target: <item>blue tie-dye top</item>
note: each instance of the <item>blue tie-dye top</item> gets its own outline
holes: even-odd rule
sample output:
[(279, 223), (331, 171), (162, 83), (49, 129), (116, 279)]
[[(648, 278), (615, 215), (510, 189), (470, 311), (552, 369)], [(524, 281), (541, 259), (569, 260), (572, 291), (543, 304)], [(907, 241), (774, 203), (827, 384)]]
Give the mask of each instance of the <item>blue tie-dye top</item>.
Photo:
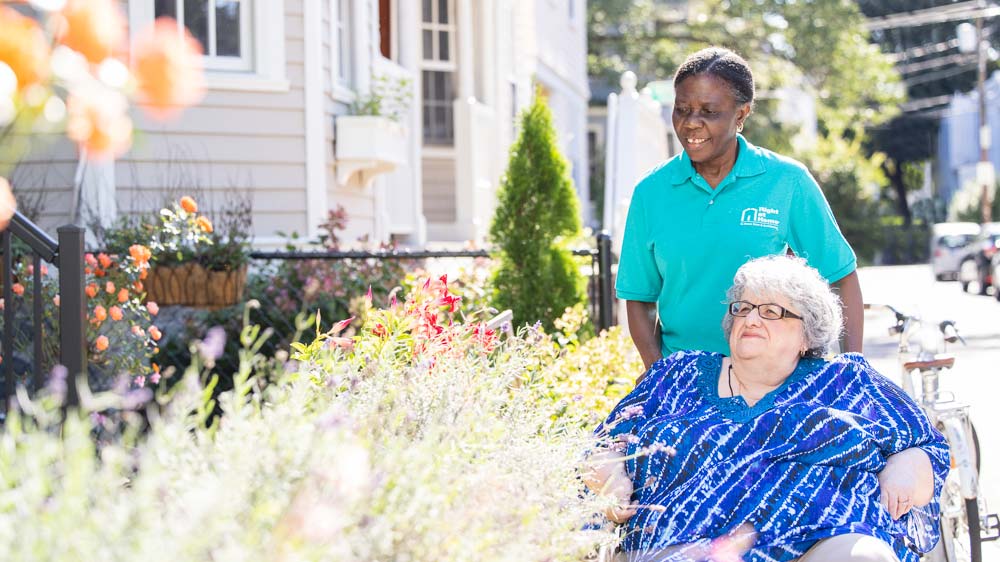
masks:
[[(701, 542), (723, 535), (748, 522), (759, 534), (746, 560), (791, 560), (799, 557), (818, 540), (847, 533), (859, 533), (879, 538), (890, 544), (902, 561), (917, 561), (917, 553), (929, 551), (938, 540), (938, 498), (950, 465), (947, 444), (913, 400), (896, 385), (875, 371), (860, 354), (842, 354), (831, 361), (804, 358), (784, 383), (750, 408), (742, 397), (721, 398), (717, 390), (723, 355), (705, 352), (678, 352), (654, 364), (641, 383), (616, 406), (597, 431), (628, 445), (626, 467), (636, 489), (632, 499), (642, 506), (626, 525), (622, 548), (633, 554), (657, 552), (670, 545)], [(934, 473), (934, 500), (894, 521), (881, 503), (878, 476), (888, 457), (910, 447), (919, 447), (929, 455)]]

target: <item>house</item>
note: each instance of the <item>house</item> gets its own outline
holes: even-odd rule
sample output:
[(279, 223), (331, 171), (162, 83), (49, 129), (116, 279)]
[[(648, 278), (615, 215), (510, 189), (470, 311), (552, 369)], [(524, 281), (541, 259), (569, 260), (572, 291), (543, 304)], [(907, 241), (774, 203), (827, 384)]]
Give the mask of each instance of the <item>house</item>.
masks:
[[(63, 140), (34, 149), (13, 174), (23, 202), (37, 201), (46, 229), (74, 220), (108, 222), (114, 215), (158, 208), (170, 194), (199, 193), (209, 210), (239, 191), (250, 197), (256, 245), (267, 247), (283, 243), (277, 232), (316, 236), (329, 211), (343, 204), (349, 220), (344, 237), (418, 245), (438, 241), (482, 241), (489, 227), (497, 186), (516, 132), (516, 114), (532, 100), (535, 84), (550, 101), (561, 144), (583, 202), (588, 201), (586, 38), (586, 0), (122, 0), (133, 33), (162, 16), (175, 17), (204, 45), (208, 89), (202, 102), (171, 122), (159, 123), (137, 116), (134, 148), (114, 162), (92, 162)], [(397, 118), (354, 116), (360, 106), (363, 112), (396, 110)], [(401, 92), (406, 104), (378, 98)]]
[[(937, 141), (936, 175), (937, 195), (954, 213), (967, 207), (980, 199), (981, 176), (989, 177), (996, 174), (991, 170), (981, 171), (979, 138), (980, 132), (979, 94), (976, 90), (966, 93), (955, 92), (952, 96), (941, 119)], [(986, 96), (985, 114), (989, 139), (987, 152), (994, 169), (1000, 168), (1000, 110), (994, 100), (1000, 98), (1000, 72), (995, 72), (983, 83)]]

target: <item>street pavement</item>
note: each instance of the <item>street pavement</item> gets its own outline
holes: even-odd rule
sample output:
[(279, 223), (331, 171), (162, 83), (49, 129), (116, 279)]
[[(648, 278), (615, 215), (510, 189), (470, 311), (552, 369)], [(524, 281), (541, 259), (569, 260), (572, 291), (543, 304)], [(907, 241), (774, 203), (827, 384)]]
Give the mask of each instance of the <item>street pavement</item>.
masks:
[[(928, 265), (861, 268), (859, 274), (865, 303), (890, 304), (904, 312), (937, 322), (946, 319), (954, 320), (967, 345), (949, 345), (947, 351), (957, 357), (954, 370), (941, 374), (941, 389), (954, 393), (957, 399), (970, 404), (972, 420), (976, 427), (981, 447), (981, 487), (991, 513), (1000, 512), (1000, 366), (1000, 303), (992, 295), (984, 296), (963, 293), (957, 282), (936, 282)], [(865, 355), (875, 368), (884, 374), (898, 380), (897, 348), (898, 339), (889, 335), (888, 330), (894, 323), (893, 314), (884, 310), (870, 310), (865, 312)], [(983, 544), (983, 562), (1000, 562), (1000, 540)]]

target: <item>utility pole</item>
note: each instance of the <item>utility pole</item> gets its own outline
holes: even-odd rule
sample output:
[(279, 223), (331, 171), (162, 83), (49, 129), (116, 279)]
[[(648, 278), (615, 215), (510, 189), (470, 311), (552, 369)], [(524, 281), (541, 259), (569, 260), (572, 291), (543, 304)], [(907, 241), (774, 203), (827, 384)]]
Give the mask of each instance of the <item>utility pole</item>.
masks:
[(977, 87), (979, 100), (979, 137), (980, 159), (976, 169), (976, 176), (981, 188), (981, 222), (984, 224), (992, 221), (991, 205), (992, 193), (995, 181), (995, 171), (988, 155), (992, 138), (990, 128), (987, 121), (985, 84), (986, 76), (986, 61), (988, 46), (984, 44), (983, 31), (983, 18), (979, 17), (975, 19), (976, 33), (977, 57)]

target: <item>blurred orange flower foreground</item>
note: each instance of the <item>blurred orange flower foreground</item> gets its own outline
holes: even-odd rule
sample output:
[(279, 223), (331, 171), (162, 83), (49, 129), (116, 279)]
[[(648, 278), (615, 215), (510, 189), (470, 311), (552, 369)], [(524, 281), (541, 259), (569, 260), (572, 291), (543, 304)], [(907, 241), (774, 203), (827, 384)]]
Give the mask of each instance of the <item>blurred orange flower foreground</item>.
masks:
[(126, 26), (124, 17), (115, 0), (68, 0), (60, 13), (56, 22), (56, 34), (59, 42), (81, 54), (93, 64), (99, 64), (105, 59), (112, 56), (125, 46)]
[(90, 91), (82, 89), (70, 94), (67, 104), (68, 119), (66, 129), (69, 138), (90, 152), (93, 157), (119, 156), (130, 148), (132, 136), (132, 121), (126, 113), (127, 103), (123, 96), (116, 92)]
[(141, 35), (135, 42), (132, 49), (132, 70), (137, 83), (137, 102), (155, 118), (166, 119), (174, 116), (179, 110), (200, 100), (204, 91), (201, 45), (184, 29), (180, 29), (176, 21), (168, 18), (158, 18), (154, 24), (152, 31)]
[(0, 61), (10, 67), (17, 79), (19, 92), (30, 86), (43, 82), (48, 76), (50, 50), (45, 35), (39, 25), (33, 20), (22, 15), (10, 8), (0, 4)]

